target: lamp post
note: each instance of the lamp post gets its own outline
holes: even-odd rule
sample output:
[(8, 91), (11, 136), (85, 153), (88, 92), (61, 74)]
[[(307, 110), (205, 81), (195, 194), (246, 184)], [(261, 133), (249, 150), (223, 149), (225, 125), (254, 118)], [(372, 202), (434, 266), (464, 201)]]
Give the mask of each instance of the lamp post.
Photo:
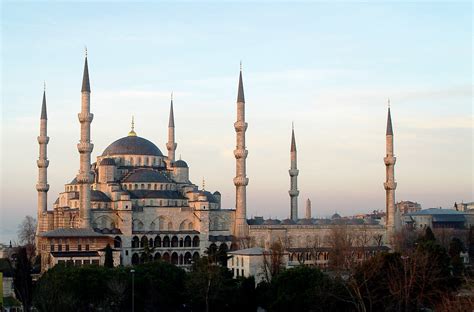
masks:
[(133, 269), (131, 269), (130, 272), (132, 275), (132, 312), (134, 312), (134, 276), (135, 270)]

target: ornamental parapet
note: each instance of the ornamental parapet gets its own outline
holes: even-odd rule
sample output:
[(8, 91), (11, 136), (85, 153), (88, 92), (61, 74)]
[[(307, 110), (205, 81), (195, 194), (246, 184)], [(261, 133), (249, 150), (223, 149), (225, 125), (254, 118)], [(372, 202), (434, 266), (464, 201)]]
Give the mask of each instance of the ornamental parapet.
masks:
[(47, 192), (49, 189), (49, 184), (45, 183), (38, 183), (36, 186), (37, 191), (40, 192)]
[(247, 158), (248, 152), (248, 150), (244, 149), (238, 149), (234, 150), (234, 155), (236, 159)]
[(246, 122), (240, 121), (238, 121), (234, 123), (234, 127), (237, 133), (238, 132), (242, 132), (247, 130), (247, 128), (248, 124)]
[(299, 194), (299, 190), (289, 190), (289, 195), (293, 197), (294, 196), (298, 196)]
[(393, 165), (396, 163), (396, 157), (392, 156), (388, 156), (384, 157), (384, 162), (386, 166)]
[(48, 144), (49, 140), (49, 137), (47, 136), (38, 136), (37, 139), (39, 144)]
[(77, 144), (77, 146), (79, 153), (91, 153), (93, 149), (94, 145), (91, 143), (85, 142), (81, 142)]
[(44, 159), (41, 159), (37, 160), (37, 167), (40, 168), (47, 168), (49, 165), (49, 161)]
[(299, 170), (297, 169), (291, 169), (289, 170), (289, 174), (292, 178), (294, 176), (298, 176), (299, 172)]
[(247, 186), (249, 181), (249, 179), (245, 177), (242, 176), (238, 176), (233, 179), (235, 187), (236, 186)]
[(392, 181), (387, 181), (389, 182), (384, 182), (384, 186), (385, 190), (395, 190), (397, 186), (397, 183)]
[(172, 150), (176, 150), (177, 146), (177, 143), (168, 142), (167, 144), (166, 142), (166, 146), (168, 151)]
[(93, 178), (90, 172), (79, 172), (76, 177), (78, 183), (81, 184), (89, 184), (93, 182)]
[(82, 113), (82, 112), (78, 114), (78, 118), (80, 123), (89, 122), (89, 123), (92, 122), (94, 115), (91, 113)]

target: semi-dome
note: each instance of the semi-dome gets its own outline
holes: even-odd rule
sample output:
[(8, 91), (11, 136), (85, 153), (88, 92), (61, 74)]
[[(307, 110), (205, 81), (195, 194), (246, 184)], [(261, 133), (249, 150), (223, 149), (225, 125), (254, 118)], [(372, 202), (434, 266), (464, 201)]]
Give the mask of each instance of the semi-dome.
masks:
[(125, 154), (134, 155), (142, 155), (159, 156), (163, 156), (163, 155), (159, 148), (155, 144), (148, 140), (141, 137), (135, 136), (128, 136), (117, 140), (108, 146), (103, 152), (102, 156), (115, 155), (127, 155)]

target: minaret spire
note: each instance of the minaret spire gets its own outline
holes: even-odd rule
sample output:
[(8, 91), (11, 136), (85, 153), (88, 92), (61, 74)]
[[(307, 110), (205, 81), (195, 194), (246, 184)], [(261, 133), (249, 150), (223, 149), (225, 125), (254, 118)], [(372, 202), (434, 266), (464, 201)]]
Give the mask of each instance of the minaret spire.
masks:
[(246, 160), (248, 153), (245, 142), (245, 134), (248, 125), (245, 121), (245, 103), (242, 74), (242, 65), (240, 71), (238, 87), (237, 106), (237, 121), (233, 124), (236, 132), (236, 148), (234, 151), (234, 155), (236, 159), (236, 176), (233, 180), (236, 187), (236, 207), (235, 218), (234, 235), (238, 238), (242, 239), (248, 237), (248, 227), (246, 217), (246, 187), (248, 184), (248, 179), (246, 175)]
[(386, 191), (386, 225), (389, 238), (390, 239), (398, 228), (400, 225), (399, 215), (398, 218), (396, 213), (395, 198), (395, 190), (397, 186), (394, 175), (394, 166), (396, 162), (396, 158), (394, 155), (394, 149), (393, 132), (390, 108), (390, 100), (388, 100), (387, 128), (386, 133), (386, 158), (385, 156), (384, 161), (386, 168), (386, 180), (384, 184), (384, 187)]
[(177, 143), (175, 141), (175, 126), (174, 119), (173, 98), (173, 93), (171, 93), (170, 110), (169, 116), (168, 133), (168, 141), (166, 145), (168, 152), (168, 158), (170, 165), (175, 162), (175, 152), (177, 147)]
[(91, 170), (91, 153), (93, 149), (93, 145), (90, 140), (90, 128), (93, 118), (93, 114), (90, 113), (90, 88), (87, 53), (87, 48), (86, 51), (81, 94), (81, 112), (77, 115), (81, 126), (80, 136), (80, 140), (77, 145), (78, 151), (80, 154), (80, 168), (77, 176), (77, 180), (80, 185), (79, 198), (79, 211), (81, 222), (81, 226), (84, 228), (90, 228), (91, 222), (91, 212), (90, 197), (91, 191), (90, 186), (93, 181)]
[(49, 141), (49, 137), (47, 135), (47, 112), (46, 103), (45, 86), (44, 89), (42, 102), (40, 122), (40, 134), (37, 139), (39, 144), (39, 157), (37, 162), (38, 172), (38, 182), (36, 186), (38, 194), (38, 206), (37, 213), (38, 217), (37, 234), (47, 230), (47, 225), (44, 221), (45, 215), (47, 212), (47, 193), (49, 189), (49, 185), (47, 182), (47, 169), (49, 165), (49, 162), (47, 158), (47, 145)]
[(292, 133), (290, 153), (291, 157), (291, 166), (289, 171), (290, 179), (290, 188), (289, 192), (290, 198), (290, 217), (295, 223), (298, 219), (298, 199), (299, 191), (297, 187), (297, 179), (299, 172), (297, 168), (297, 153), (295, 136), (293, 123), (292, 125)]

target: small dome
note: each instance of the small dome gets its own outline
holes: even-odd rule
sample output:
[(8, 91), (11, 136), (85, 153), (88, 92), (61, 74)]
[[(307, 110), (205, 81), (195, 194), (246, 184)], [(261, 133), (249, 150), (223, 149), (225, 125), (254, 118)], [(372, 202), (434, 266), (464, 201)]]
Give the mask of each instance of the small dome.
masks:
[(300, 219), (298, 222), (299, 225), (311, 225), (313, 224), (312, 219)]
[(222, 194), (218, 191), (216, 191), (212, 194), (215, 195), (221, 196), (220, 195)]
[(102, 154), (102, 156), (115, 155), (126, 155), (124, 154), (139, 155), (164, 156), (163, 155), (159, 148), (155, 144), (148, 140), (141, 137), (135, 136), (128, 136), (117, 140), (111, 144), (106, 148)]
[(180, 160), (176, 161), (173, 165), (174, 167), (183, 168), (188, 168), (188, 166), (186, 162), (182, 160)]
[(100, 165), (101, 166), (115, 166), (116, 164), (114, 159), (110, 158), (105, 158), (101, 160)]
[(336, 213), (332, 215), (331, 219), (333, 220), (337, 219), (341, 219), (341, 216), (337, 213)]
[(284, 225), (294, 225), (297, 223), (291, 219), (284, 219), (281, 224)]
[(279, 225), (280, 223), (280, 221), (276, 219), (268, 219), (264, 221), (263, 224), (264, 225)]

